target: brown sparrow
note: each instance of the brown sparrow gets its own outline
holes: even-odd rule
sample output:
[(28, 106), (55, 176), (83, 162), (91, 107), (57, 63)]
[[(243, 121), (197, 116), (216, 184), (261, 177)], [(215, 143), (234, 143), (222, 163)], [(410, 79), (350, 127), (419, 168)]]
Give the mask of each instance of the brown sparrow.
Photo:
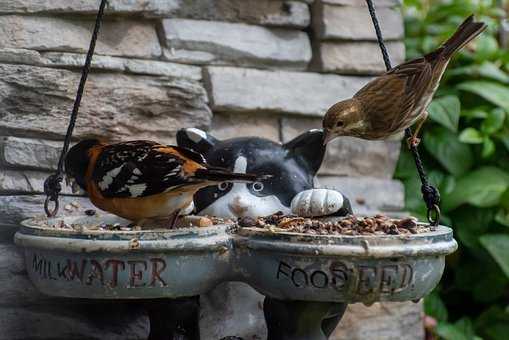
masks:
[(453, 54), (463, 47), (483, 31), (487, 27), (483, 22), (475, 22), (472, 14), (460, 25), (455, 33), (439, 48), (423, 57), (408, 61), (397, 66), (371, 81), (361, 89), (351, 98), (337, 103), (329, 108), (323, 120), (324, 135), (324, 144), (339, 136), (351, 136), (370, 140), (383, 139), (402, 131), (417, 122), (417, 127), (412, 137), (407, 141), (415, 147), (419, 142), (417, 136), (428, 114), (426, 109), (439, 85), (440, 80)]

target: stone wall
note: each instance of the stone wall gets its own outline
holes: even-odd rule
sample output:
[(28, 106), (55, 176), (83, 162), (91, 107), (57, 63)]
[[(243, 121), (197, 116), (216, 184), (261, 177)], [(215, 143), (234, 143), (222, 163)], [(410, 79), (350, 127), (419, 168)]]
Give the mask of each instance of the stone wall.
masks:
[[(164, 142), (174, 142), (175, 132), (180, 128), (193, 126), (209, 130), (218, 137), (257, 135), (284, 142), (308, 129), (319, 127), (323, 113), (333, 103), (352, 94), (374, 75), (385, 70), (364, 0), (110, 0), (98, 43), (75, 132), (77, 138), (98, 135), (112, 139), (148, 138)], [(11, 240), (20, 220), (42, 212), (43, 180), (55, 168), (89, 40), (99, 0), (2, 0), (0, 5), (0, 278), (2, 297), (0, 304), (0, 339), (145, 339), (148, 333), (147, 317), (137, 303), (107, 303), (49, 298), (39, 294), (28, 281), (21, 256)], [(320, 176), (321, 185), (340, 188), (351, 199), (357, 212), (398, 211), (403, 208), (403, 186), (391, 179), (399, 152), (400, 141), (367, 142), (343, 137), (330, 145)], [(333, 339), (422, 339), (420, 304), (377, 304), (370, 308), (354, 305)], [(404, 59), (403, 26), (397, 0), (376, 0), (379, 16), (394, 64)], [(87, 207), (87, 200), (64, 191), (62, 207), (71, 212), (73, 201)]]

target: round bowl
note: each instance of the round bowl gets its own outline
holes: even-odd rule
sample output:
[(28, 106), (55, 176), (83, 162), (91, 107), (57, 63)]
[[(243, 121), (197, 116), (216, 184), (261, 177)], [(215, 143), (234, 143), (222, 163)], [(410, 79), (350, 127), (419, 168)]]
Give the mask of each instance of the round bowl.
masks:
[(280, 299), (320, 301), (332, 301), (349, 303), (362, 302), (368, 304), (378, 301), (403, 301), (419, 299), (430, 292), (438, 283), (442, 275), (445, 263), (445, 256), (455, 251), (458, 247), (450, 228), (439, 225), (434, 231), (419, 234), (395, 235), (359, 235), (355, 236), (313, 235), (279, 232), (256, 228), (241, 228), (236, 237), (236, 260), (243, 280), (263, 294)]
[(86, 228), (79, 230), (56, 228), (50, 226), (59, 223), (73, 224), (83, 226), (92, 226), (102, 223), (111, 224), (120, 223), (126, 226), (129, 222), (105, 213), (95, 216), (76, 216), (50, 219), (38, 218), (24, 221), (15, 236), (15, 243), (23, 247), (28, 275), (36, 287), (43, 293), (54, 296), (99, 299), (119, 298), (124, 299), (134, 299), (167, 297), (171, 298), (197, 295), (211, 289), (225, 278), (230, 269), (230, 260), (231, 238), (228, 234), (233, 225), (219, 225), (201, 228), (194, 227), (175, 230), (119, 231), (90, 230)]

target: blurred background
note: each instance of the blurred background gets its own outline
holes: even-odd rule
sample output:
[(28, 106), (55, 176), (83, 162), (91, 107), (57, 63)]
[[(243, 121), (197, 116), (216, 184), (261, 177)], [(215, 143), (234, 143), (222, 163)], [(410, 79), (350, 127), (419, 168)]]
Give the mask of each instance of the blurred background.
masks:
[[(448, 258), (444, 276), (440, 285), (433, 294), (425, 299), (425, 313), (437, 321), (436, 334), (444, 339), (509, 339), (509, 120), (507, 116), (509, 108), (509, 24), (506, 20), (508, 6), (506, 1), (474, 0), (424, 1), (405, 0), (403, 11), (406, 32), (405, 43), (408, 59), (430, 51), (454, 31), (458, 24), (471, 13), (475, 13), (478, 19), (487, 22), (489, 29), (470, 45), (451, 63), (432, 104), (429, 109), (431, 119), (425, 129), (421, 148), (431, 180), (441, 190), (443, 223), (453, 227), (460, 249)], [(405, 184), (405, 204), (407, 209), (422, 217), (426, 212), (419, 193), (420, 184), (413, 168), (413, 161), (403, 146), (395, 176)]]

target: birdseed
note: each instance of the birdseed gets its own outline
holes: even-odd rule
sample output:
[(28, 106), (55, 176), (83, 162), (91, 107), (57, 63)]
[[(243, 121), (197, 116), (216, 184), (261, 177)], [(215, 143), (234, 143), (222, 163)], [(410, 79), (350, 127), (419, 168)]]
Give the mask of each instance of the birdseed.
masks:
[(268, 229), (275, 232), (290, 232), (314, 235), (394, 235), (417, 234), (431, 231), (430, 226), (417, 223), (416, 217), (410, 217), (402, 219), (396, 219), (380, 214), (370, 217), (363, 217), (351, 215), (336, 220), (324, 219), (316, 219), (287, 215), (280, 212), (269, 216), (257, 218), (246, 217), (237, 219), (240, 227), (247, 227)]

